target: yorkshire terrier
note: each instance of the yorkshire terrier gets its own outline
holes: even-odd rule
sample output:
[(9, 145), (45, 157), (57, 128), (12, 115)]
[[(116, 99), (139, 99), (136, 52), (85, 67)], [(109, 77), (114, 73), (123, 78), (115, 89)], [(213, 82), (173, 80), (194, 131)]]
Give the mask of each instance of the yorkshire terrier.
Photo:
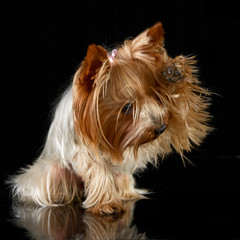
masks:
[(13, 196), (20, 201), (34, 202), (41, 206), (55, 206), (67, 204), (76, 201), (82, 202), (83, 208), (92, 213), (107, 214), (119, 213), (124, 211), (124, 201), (143, 198), (146, 191), (135, 188), (134, 173), (145, 168), (148, 162), (157, 164), (159, 157), (163, 158), (174, 149), (184, 159), (184, 152), (190, 152), (192, 145), (199, 145), (210, 131), (209, 121), (210, 117), (208, 110), (210, 92), (201, 86), (197, 76), (196, 62), (193, 57), (185, 57), (181, 55), (174, 58), (169, 57), (164, 47), (164, 31), (160, 21), (131, 40), (125, 40), (123, 44), (108, 52), (105, 48), (93, 44), (88, 47), (87, 54), (74, 76), (73, 82), (63, 95), (56, 109), (54, 117), (48, 133), (44, 149), (38, 159), (31, 165), (21, 170), (20, 174), (12, 177), (10, 181), (13, 188)]

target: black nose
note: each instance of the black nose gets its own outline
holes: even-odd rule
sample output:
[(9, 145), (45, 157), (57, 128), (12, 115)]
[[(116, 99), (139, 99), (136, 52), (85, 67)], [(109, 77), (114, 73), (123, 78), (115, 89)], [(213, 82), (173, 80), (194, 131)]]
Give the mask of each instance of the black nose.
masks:
[(164, 123), (153, 132), (157, 135), (158, 135), (162, 134), (165, 130), (167, 126), (166, 125), (165, 123)]

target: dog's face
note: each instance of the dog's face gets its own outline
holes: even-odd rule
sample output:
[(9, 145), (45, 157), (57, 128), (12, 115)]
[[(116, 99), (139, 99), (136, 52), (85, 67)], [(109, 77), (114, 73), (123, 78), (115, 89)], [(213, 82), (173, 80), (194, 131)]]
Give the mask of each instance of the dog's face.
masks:
[[(136, 158), (139, 147), (145, 144), (150, 144), (155, 140), (159, 142), (159, 154), (164, 155), (171, 151), (172, 146), (181, 154), (185, 150), (189, 151), (192, 143), (199, 144), (206, 135), (210, 128), (206, 125), (210, 115), (206, 112), (207, 105), (206, 90), (198, 86), (198, 82), (194, 75), (193, 60), (180, 57), (175, 59), (178, 61), (169, 68), (168, 64), (174, 60), (169, 60), (163, 47), (164, 33), (161, 23), (157, 23), (134, 39), (125, 41), (123, 45), (119, 47), (114, 57), (110, 57), (106, 50), (100, 46), (90, 45), (86, 56), (74, 78), (73, 93), (75, 130), (81, 140), (98, 154), (110, 154), (112, 161), (121, 162), (123, 158), (123, 154), (126, 149), (132, 148)], [(175, 67), (178, 67), (173, 76), (180, 81), (174, 81), (170, 76)]]

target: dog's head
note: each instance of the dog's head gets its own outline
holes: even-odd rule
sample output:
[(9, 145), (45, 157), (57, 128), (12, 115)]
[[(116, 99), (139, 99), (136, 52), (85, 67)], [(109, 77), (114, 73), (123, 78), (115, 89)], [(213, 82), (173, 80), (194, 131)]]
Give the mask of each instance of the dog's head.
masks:
[(190, 151), (192, 143), (199, 145), (210, 129), (208, 125), (209, 115), (206, 110), (208, 106), (207, 90), (200, 87), (195, 75), (196, 70), (193, 65), (195, 61), (191, 58), (185, 58), (181, 56), (175, 58), (178, 71), (176, 75), (183, 74), (182, 78), (176, 82), (166, 78), (167, 64), (173, 60), (168, 57), (164, 48), (164, 31), (161, 23), (157, 23), (132, 40), (127, 40), (120, 46), (109, 53), (102, 46), (90, 45), (85, 58), (75, 75), (73, 85), (73, 103), (75, 130), (78, 137), (97, 154), (109, 154), (113, 162), (122, 162), (124, 151), (129, 148), (133, 150), (135, 157), (137, 157), (139, 147), (145, 144), (151, 144), (155, 139), (159, 144), (159, 154), (163, 156), (171, 151), (172, 147), (182, 155), (184, 150)]

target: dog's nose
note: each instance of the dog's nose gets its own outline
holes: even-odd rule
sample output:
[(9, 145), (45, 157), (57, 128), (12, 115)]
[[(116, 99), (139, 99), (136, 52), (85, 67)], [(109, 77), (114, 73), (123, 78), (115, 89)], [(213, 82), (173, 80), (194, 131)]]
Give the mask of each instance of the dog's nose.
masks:
[(167, 126), (166, 125), (164, 122), (161, 126), (156, 129), (155, 129), (154, 133), (157, 135), (158, 135), (162, 134), (165, 130)]

